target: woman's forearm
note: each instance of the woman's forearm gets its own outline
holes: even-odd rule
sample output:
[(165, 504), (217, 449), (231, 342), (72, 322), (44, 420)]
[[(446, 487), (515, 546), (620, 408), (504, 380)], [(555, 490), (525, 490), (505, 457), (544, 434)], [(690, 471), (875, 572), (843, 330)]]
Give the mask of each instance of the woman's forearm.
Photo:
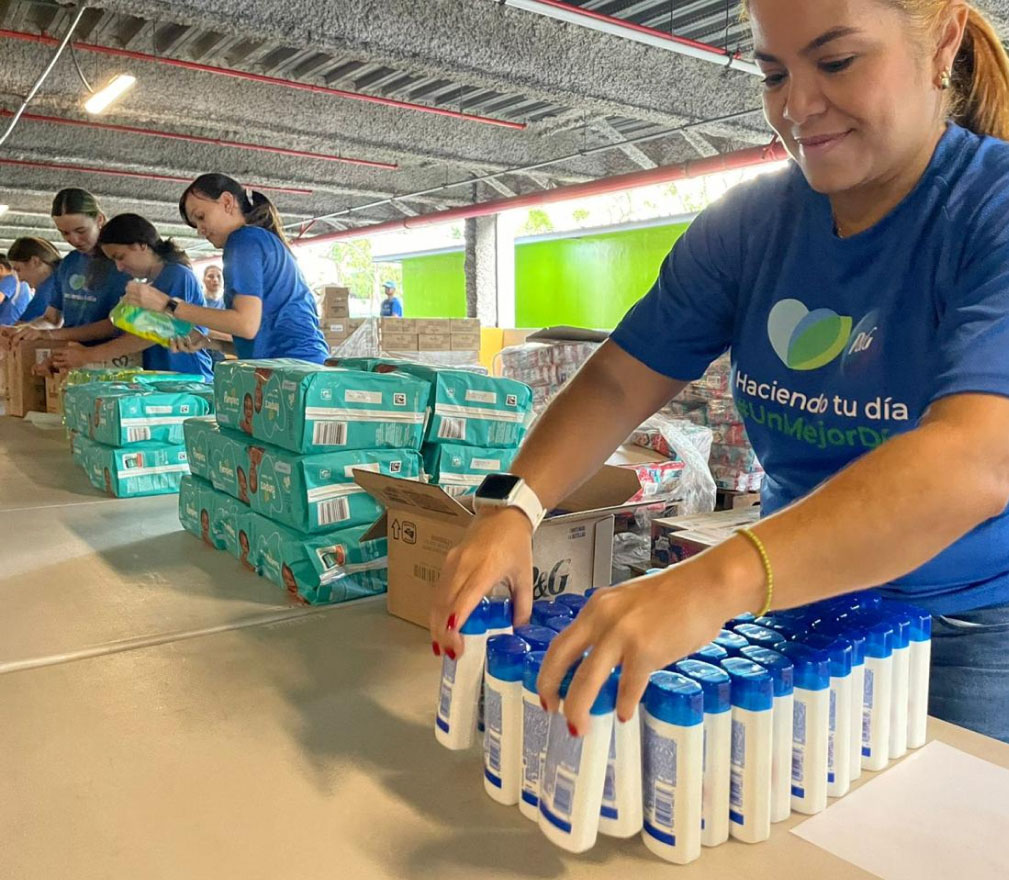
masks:
[(261, 318), (248, 315), (235, 309), (218, 309), (199, 306), (186, 302), (179, 302), (174, 315), (179, 319), (217, 332), (249, 339), (253, 338), (258, 333)]
[(152, 347), (157, 344), (128, 333), (122, 333), (120, 336), (98, 345), (89, 347), (87, 351), (95, 362), (107, 361), (122, 356), (138, 353)]
[(49, 338), (55, 341), (63, 341), (88, 342), (105, 340), (119, 333), (108, 318), (88, 324), (70, 328), (65, 327), (50, 331)]

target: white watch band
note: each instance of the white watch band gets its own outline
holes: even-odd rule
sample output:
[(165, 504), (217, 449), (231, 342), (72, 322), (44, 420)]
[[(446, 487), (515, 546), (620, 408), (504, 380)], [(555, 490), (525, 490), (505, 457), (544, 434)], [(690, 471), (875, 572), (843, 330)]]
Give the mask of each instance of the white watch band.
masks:
[(512, 496), (505, 506), (519, 508), (529, 519), (535, 532), (545, 517), (546, 511), (535, 492), (523, 481), (516, 488)]

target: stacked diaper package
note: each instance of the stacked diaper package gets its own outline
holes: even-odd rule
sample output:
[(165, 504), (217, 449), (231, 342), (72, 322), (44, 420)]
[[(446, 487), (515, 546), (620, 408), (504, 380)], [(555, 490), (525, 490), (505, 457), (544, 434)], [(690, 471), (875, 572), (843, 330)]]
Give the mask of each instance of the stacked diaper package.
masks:
[(107, 381), (110, 377), (91, 371), (73, 372), (64, 396), (64, 418), (70, 437), (74, 460), (82, 467), (94, 486), (114, 497), (133, 497), (178, 493), (182, 478), (190, 472), (183, 439), (183, 421), (212, 413), (214, 408), (213, 391), (197, 377), (167, 373), (134, 373), (125, 381)]

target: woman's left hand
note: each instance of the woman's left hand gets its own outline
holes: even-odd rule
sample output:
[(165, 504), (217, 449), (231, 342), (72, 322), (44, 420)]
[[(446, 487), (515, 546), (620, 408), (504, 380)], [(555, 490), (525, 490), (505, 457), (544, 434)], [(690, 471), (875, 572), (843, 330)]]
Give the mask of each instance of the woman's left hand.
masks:
[(729, 610), (731, 603), (720, 600), (726, 595), (724, 584), (713, 582), (710, 570), (699, 559), (614, 587), (602, 589), (595, 593), (574, 622), (554, 640), (541, 669), (538, 688), (541, 698), (550, 711), (557, 711), (560, 702), (559, 687), (567, 671), (589, 652), (576, 671), (564, 702), (564, 713), (570, 725), (581, 734), (588, 730), (591, 705), (614, 668), (622, 666), (616, 716), (625, 721), (632, 717), (652, 673), (690, 654), (717, 635), (725, 620), (743, 609)]
[(173, 353), (183, 353), (188, 354), (195, 353), (204, 349), (215, 349), (218, 347), (210, 337), (194, 328), (188, 336), (182, 336), (174, 337), (170, 340), (169, 347)]
[(89, 356), (89, 349), (79, 343), (71, 342), (65, 347), (57, 349), (52, 353), (52, 362), (57, 370), (69, 370), (81, 367), (94, 360), (93, 356)]
[(170, 297), (149, 284), (133, 280), (126, 285), (126, 291), (123, 299), (126, 303), (157, 312), (164, 311), (169, 301)]

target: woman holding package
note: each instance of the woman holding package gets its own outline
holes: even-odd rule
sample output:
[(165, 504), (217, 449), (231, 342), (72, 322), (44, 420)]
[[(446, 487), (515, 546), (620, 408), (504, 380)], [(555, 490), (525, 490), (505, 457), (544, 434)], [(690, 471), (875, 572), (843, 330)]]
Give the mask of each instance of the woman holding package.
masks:
[(56, 272), (61, 262), (60, 254), (50, 242), (43, 239), (32, 237), (23, 237), (15, 240), (8, 251), (8, 258), (19, 277), (34, 290), (34, 295), (27, 307), (20, 317), (20, 322), (27, 323), (43, 319), (54, 295), (57, 282)]
[[(183, 194), (178, 207), (184, 220), (215, 246), (223, 249), (225, 307), (221, 310), (177, 302), (148, 284), (131, 286), (125, 301), (151, 310), (172, 313), (175, 317), (233, 337), (234, 350), (239, 358), (295, 358), (322, 364), (329, 354), (319, 323), (315, 302), (284, 236), (280, 218), (273, 204), (259, 192), (248, 193), (239, 183), (221, 174), (205, 174), (192, 183)], [(196, 331), (187, 338), (173, 341), (173, 346), (182, 352), (228, 345)]]
[(654, 285), (540, 420), (506, 479), (478, 493), (479, 513), (442, 575), (430, 621), (436, 650), (463, 651), (458, 629), (482, 595), (503, 581), (512, 587), (520, 621), (530, 613), (531, 534), (540, 517), (595, 471), (635, 427), (698, 376), (726, 349), (731, 349), (734, 395), (766, 474), (762, 523), (698, 557), (593, 597), (577, 621), (556, 639), (539, 680), (547, 707), (557, 709), (560, 678), (587, 651), (563, 706), (574, 731), (585, 731), (592, 699), (614, 666), (623, 665), (617, 714), (630, 718), (651, 673), (713, 638), (723, 621), (744, 612), (796, 606), (871, 586), (933, 612), (931, 714), (1009, 742), (1009, 286), (1009, 61), (993, 29), (978, 11), (959, 0), (853, 0), (809, 4), (803, 0), (748, 0), (748, 9), (764, 87), (764, 114), (794, 159), (789, 168), (738, 187), (703, 212), (673, 247)]
[[(104, 224), (98, 239), (98, 245), (104, 256), (118, 271), (134, 278), (142, 278), (163, 294), (198, 307), (205, 305), (203, 291), (186, 255), (173, 241), (162, 239), (153, 224), (137, 214), (121, 214)], [(170, 352), (166, 347), (127, 333), (123, 333), (110, 341), (88, 347), (72, 346), (55, 351), (52, 356), (54, 365), (61, 369), (71, 369), (92, 362), (108, 361), (123, 355), (143, 352), (143, 365), (145, 370), (168, 371), (201, 375), (205, 381), (212, 381), (213, 375), (211, 360), (207, 352)], [(134, 281), (127, 285), (127, 290), (139, 283)]]

